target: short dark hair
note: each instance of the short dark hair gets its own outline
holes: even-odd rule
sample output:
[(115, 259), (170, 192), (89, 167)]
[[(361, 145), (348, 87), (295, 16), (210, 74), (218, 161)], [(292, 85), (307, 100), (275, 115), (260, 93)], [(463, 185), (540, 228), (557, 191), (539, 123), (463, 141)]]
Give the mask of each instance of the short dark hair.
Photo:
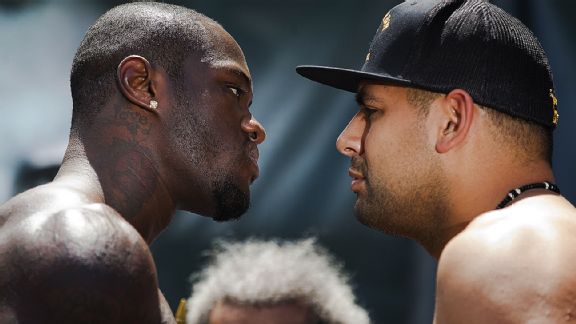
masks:
[(407, 99), (408, 103), (418, 109), (418, 115), (421, 117), (426, 117), (429, 112), (429, 107), (435, 99), (443, 94), (439, 93), (408, 87), (407, 90)]
[[(552, 129), (537, 123), (507, 114), (491, 108), (478, 105), (486, 114), (494, 137), (500, 144), (512, 150), (520, 156), (523, 161), (532, 161), (538, 159), (544, 160), (552, 165), (553, 143), (553, 138)], [(407, 95), (407, 99), (409, 103), (418, 109), (419, 116), (426, 117), (429, 112), (429, 107), (435, 98), (443, 94), (415, 88), (408, 88)]]
[(73, 62), (70, 79), (73, 104), (72, 127), (90, 124), (111, 93), (116, 85), (116, 71), (119, 63), (128, 55), (139, 55), (146, 58), (152, 66), (161, 65), (171, 78), (177, 80), (181, 77), (181, 68), (185, 59), (193, 53), (205, 54), (212, 49), (210, 27), (220, 25), (213, 20), (191, 9), (169, 4), (150, 2), (135, 2), (121, 5), (113, 8), (100, 17), (88, 30), (77, 51)]
[(529, 120), (524, 119), (504, 113), (488, 107), (480, 106), (486, 113), (495, 139), (507, 149), (509, 149), (517, 155), (520, 161), (525, 161), (546, 160), (551, 166), (553, 151), (553, 129)]

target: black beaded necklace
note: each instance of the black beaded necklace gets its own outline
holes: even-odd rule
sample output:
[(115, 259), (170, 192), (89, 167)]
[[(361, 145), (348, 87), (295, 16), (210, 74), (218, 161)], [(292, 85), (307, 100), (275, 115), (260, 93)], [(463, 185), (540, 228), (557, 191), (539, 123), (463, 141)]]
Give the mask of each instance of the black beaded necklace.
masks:
[(521, 194), (526, 191), (536, 189), (543, 189), (551, 191), (560, 194), (559, 187), (555, 184), (551, 183), (544, 181), (546, 182), (534, 183), (525, 185), (515, 189), (511, 190), (501, 202), (497, 205), (496, 209), (500, 209), (505, 207), (509, 203), (519, 196)]

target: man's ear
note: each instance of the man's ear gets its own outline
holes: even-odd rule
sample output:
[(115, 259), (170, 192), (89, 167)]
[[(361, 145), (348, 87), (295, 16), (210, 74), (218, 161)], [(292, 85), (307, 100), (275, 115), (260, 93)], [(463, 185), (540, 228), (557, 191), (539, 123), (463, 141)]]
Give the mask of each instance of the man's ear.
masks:
[(446, 153), (463, 142), (466, 138), (471, 127), (474, 116), (474, 102), (470, 95), (465, 91), (461, 89), (454, 89), (445, 96), (441, 106), (439, 127), (437, 135), (436, 146), (437, 153)]
[(140, 107), (149, 111), (155, 112), (158, 104), (156, 97), (157, 90), (152, 78), (152, 69), (148, 60), (143, 57), (136, 55), (130, 55), (122, 60), (118, 66), (117, 71), (117, 79), (119, 86), (121, 92), (126, 99), (132, 103)]

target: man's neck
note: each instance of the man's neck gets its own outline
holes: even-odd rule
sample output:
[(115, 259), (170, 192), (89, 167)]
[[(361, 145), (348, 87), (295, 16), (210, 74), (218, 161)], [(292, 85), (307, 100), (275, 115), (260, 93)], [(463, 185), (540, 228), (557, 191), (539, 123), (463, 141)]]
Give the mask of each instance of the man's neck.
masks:
[(126, 146), (127, 141), (116, 139), (109, 145), (102, 145), (104, 142), (92, 143), (90, 139), (81, 139), (76, 132), (72, 132), (67, 150), (61, 167), (54, 181), (61, 184), (65, 184), (90, 197), (96, 203), (104, 203), (113, 208), (137, 230), (149, 245), (156, 237), (170, 222), (175, 206), (167, 190), (157, 173), (155, 167), (143, 151), (135, 147)]
[[(464, 174), (455, 176), (450, 195), (451, 209), (447, 218), (448, 220), (435, 243), (425, 247), (431, 255), (438, 259), (446, 244), (455, 236), (461, 232), (477, 217), (485, 213), (496, 209), (497, 205), (505, 198), (509, 191), (527, 184), (546, 181), (551, 182), (555, 181), (552, 171), (548, 163), (542, 161), (520, 166), (515, 166), (506, 171), (496, 172), (493, 167), (476, 168), (474, 173), (468, 171)], [(530, 195), (551, 194), (544, 190), (530, 193)]]

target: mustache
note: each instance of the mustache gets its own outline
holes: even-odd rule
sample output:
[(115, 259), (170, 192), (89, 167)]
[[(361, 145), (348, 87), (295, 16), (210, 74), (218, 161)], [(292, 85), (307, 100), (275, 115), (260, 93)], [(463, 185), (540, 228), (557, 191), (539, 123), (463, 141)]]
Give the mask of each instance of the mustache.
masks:
[(364, 159), (358, 156), (353, 156), (351, 160), (351, 168), (359, 172), (365, 177), (367, 177), (367, 167)]
[(252, 141), (248, 140), (245, 144), (244, 148), (247, 153), (248, 157), (255, 162), (259, 160), (260, 154), (258, 146)]

